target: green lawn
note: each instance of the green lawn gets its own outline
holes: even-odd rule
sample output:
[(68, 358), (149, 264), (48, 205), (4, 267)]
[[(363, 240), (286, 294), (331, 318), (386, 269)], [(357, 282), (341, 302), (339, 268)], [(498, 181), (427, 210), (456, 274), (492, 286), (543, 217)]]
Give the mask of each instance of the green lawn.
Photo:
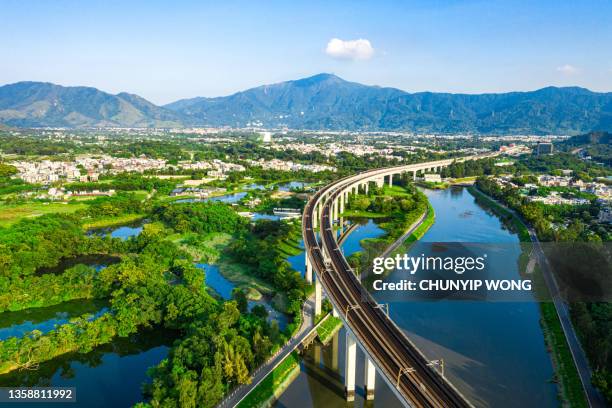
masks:
[(126, 214), (121, 216), (113, 217), (108, 217), (100, 218), (93, 220), (89, 220), (82, 225), (85, 230), (93, 229), (110, 227), (115, 226), (132, 223), (144, 218), (144, 214)]
[(347, 210), (341, 214), (342, 217), (346, 217), (348, 218), (352, 217), (359, 218), (383, 218), (389, 216), (387, 215), (388, 214), (365, 211), (353, 210)]
[(288, 386), (293, 379), (300, 373), (298, 353), (294, 352), (289, 355), (254, 388), (237, 406), (239, 408), (256, 408), (266, 406), (274, 399), (278, 397)]
[(176, 243), (183, 249), (190, 253), (196, 262), (201, 262), (213, 264), (217, 263), (221, 256), (223, 250), (230, 242), (232, 238), (231, 234), (223, 233), (212, 233), (204, 234), (186, 233), (182, 234), (176, 233), (167, 237), (167, 239)]
[(409, 193), (408, 193), (404, 187), (398, 186), (390, 186), (386, 185), (382, 188), (384, 189), (384, 193), (382, 196), (392, 197), (401, 196), (406, 196), (411, 194)]
[(330, 314), (317, 328), (317, 334), (320, 341), (325, 345), (342, 326), (342, 322), (340, 318), (335, 317)]
[(83, 203), (37, 203), (32, 203), (12, 205), (0, 205), (0, 226), (6, 227), (11, 225), (24, 218), (35, 217), (52, 213), (73, 213), (87, 207), (87, 205)]

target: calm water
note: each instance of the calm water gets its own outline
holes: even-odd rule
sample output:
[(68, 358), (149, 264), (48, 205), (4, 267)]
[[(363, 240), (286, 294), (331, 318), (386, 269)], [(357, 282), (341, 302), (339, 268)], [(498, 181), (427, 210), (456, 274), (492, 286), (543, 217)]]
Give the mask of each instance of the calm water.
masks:
[(192, 198), (180, 199), (172, 202), (175, 203), (201, 202), (206, 202), (211, 201), (216, 202), (231, 203), (236, 203), (246, 196), (247, 192), (237, 192), (239, 193), (234, 193), (220, 196), (216, 197), (200, 199), (196, 198)]
[(283, 183), (278, 185), (278, 189), (281, 191), (289, 191), (293, 189), (303, 189), (307, 187), (313, 183), (308, 183), (300, 181), (290, 181), (292, 182)]
[(276, 215), (272, 214), (259, 213), (255, 212), (257, 213), (253, 213), (253, 215), (251, 219), (253, 221), (262, 220), (260, 219), (276, 221), (280, 219), (280, 217)]
[[(156, 365), (167, 356), (169, 347), (175, 337), (174, 333), (158, 330), (156, 331), (145, 331), (127, 338), (118, 338), (109, 344), (101, 346), (87, 354), (70, 353), (41, 364), (37, 370), (23, 370), (0, 376), (0, 386), (43, 386), (76, 387), (77, 403), (57, 403), (49, 404), (54, 407), (88, 408), (95, 407), (129, 407), (142, 400), (141, 385), (150, 380), (146, 373), (148, 368)], [(29, 404), (19, 403), (19, 407), (42, 407), (46, 404)]]
[(32, 308), (21, 311), (0, 313), (0, 340), (4, 340), (10, 337), (21, 337), (25, 334), (34, 330), (46, 333), (54, 329), (56, 325), (61, 325), (67, 323), (70, 319), (88, 314), (91, 319), (95, 319), (107, 311), (106, 302), (98, 300), (76, 300), (49, 307), (41, 308)]
[[(397, 301), (390, 303), (391, 317), (431, 359), (445, 358), (446, 376), (477, 406), (500, 407), (558, 407), (556, 384), (550, 382), (553, 376), (552, 365), (539, 324), (538, 304), (501, 302), (497, 303), (444, 301), (432, 302)], [(516, 235), (506, 229), (496, 216), (479, 206), (466, 189), (454, 189), (426, 192), (436, 212), (436, 222), (423, 238), (422, 242), (446, 242), (519, 243)], [(319, 349), (312, 345), (302, 362), (302, 373), (281, 397), (276, 406), (346, 407), (343, 391), (343, 359), (344, 337), (340, 332), (338, 343), (339, 365), (335, 366), (333, 356), (333, 343)], [(366, 404), (363, 398), (363, 359), (358, 357), (356, 406), (381, 407), (401, 406), (378, 374), (375, 400)], [(518, 276), (515, 259), (508, 259), (508, 270)], [(416, 245), (412, 250), (419, 251)], [(517, 252), (510, 256), (519, 256)]]
[(97, 271), (99, 271), (112, 264), (117, 263), (121, 260), (119, 257), (105, 254), (92, 254), (88, 255), (82, 255), (75, 257), (61, 259), (57, 266), (49, 267), (44, 267), (37, 269), (36, 273), (40, 275), (48, 273), (59, 274), (64, 272), (65, 270), (80, 264), (89, 266), (93, 268)]
[[(367, 220), (363, 219), (354, 221), (360, 224), (356, 227), (345, 240), (342, 245), (342, 250), (347, 257), (354, 253), (362, 250), (361, 241), (367, 238), (375, 238), (384, 234), (384, 231), (372, 220)], [(287, 258), (293, 269), (299, 272), (303, 277), (305, 273), (305, 255), (303, 251), (298, 254)], [(304, 249), (304, 245), (303, 240), (300, 240), (299, 245), (300, 249)]]
[[(199, 263), (195, 266), (205, 270), (205, 283), (224, 299), (231, 299), (232, 291), (236, 286), (234, 283), (225, 278), (219, 271), (219, 266)], [(255, 305), (261, 305), (265, 307), (268, 312), (268, 321), (276, 320), (281, 330), (284, 330), (288, 323), (288, 316), (274, 309), (269, 301), (266, 297), (262, 297), (262, 299), (255, 301), (248, 301), (248, 306), (250, 311)]]
[(361, 243), (362, 240), (369, 238), (377, 238), (384, 234), (384, 230), (379, 227), (372, 219), (366, 220), (362, 219), (353, 221), (361, 224), (353, 230), (341, 246), (345, 257), (348, 257), (353, 254), (363, 250)]
[(253, 183), (246, 185), (244, 188), (248, 190), (265, 190), (266, 188), (266, 186), (258, 183)]
[(292, 256), (288, 257), (287, 259), (293, 269), (299, 272), (303, 278), (304, 277), (305, 271), (305, 261), (304, 244), (303, 239), (300, 239), (299, 246), (302, 250), (299, 254)]
[(132, 237), (138, 236), (142, 231), (144, 226), (149, 220), (141, 220), (136, 222), (128, 224), (115, 227), (104, 228), (100, 229), (94, 229), (89, 231), (88, 234), (91, 235), (104, 236), (109, 235), (113, 238), (118, 238), (122, 240), (126, 240)]

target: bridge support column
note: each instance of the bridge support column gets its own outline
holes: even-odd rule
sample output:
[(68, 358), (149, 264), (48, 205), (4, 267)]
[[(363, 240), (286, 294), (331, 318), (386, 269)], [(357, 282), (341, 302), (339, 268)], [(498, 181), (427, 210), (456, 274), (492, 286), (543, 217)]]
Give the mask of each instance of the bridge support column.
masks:
[(337, 318), (339, 317), (339, 313), (335, 307), (332, 310), (332, 316)]
[(417, 174), (416, 170), (412, 172), (413, 177), (413, 181), (416, 181)]
[(365, 182), (367, 183), (364, 183), (364, 192), (367, 196), (368, 192), (369, 183)]
[(356, 359), (356, 340), (352, 334), (347, 331), (346, 336), (346, 345), (345, 368), (345, 392), (346, 400), (350, 402), (354, 401), (355, 395), (355, 381)]
[(322, 296), (322, 285), (320, 281), (320, 278), (317, 276), (315, 280), (315, 308), (314, 312), (315, 316), (319, 315), (321, 314)]
[(314, 345), (314, 362), (315, 366), (319, 367), (321, 364), (321, 352), (322, 352), (320, 344), (316, 343)]
[(390, 174), (389, 177), (389, 187), (392, 187), (393, 185), (393, 174)]
[(373, 400), (375, 393), (375, 384), (376, 372), (375, 367), (371, 359), (366, 356), (365, 367), (365, 378), (364, 382), (365, 390), (365, 396), (366, 400)]
[(309, 259), (308, 254), (309, 253), (305, 252), (305, 279), (308, 284), (312, 284), (312, 266)]
[(338, 360), (339, 362), (338, 352), (339, 334), (337, 334), (333, 336), (332, 341), (332, 370), (337, 371), (338, 369)]

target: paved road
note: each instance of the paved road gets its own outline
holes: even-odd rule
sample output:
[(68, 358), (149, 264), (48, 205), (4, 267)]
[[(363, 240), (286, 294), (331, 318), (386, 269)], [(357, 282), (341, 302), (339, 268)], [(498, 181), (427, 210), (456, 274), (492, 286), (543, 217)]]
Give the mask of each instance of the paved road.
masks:
[(250, 384), (241, 385), (233, 390), (223, 401), (219, 403), (217, 407), (234, 407), (272, 371), (282, 360), (300, 345), (303, 341), (312, 331), (315, 327), (313, 318), (314, 306), (314, 293), (305, 301), (302, 311), (302, 324), (299, 330), (290, 341), (285, 344), (278, 352), (265, 363), (258, 368), (252, 375)]
[(602, 396), (592, 384), (591, 379), (592, 373), (585, 353), (581, 346), (571, 322), (568, 305), (564, 302), (559, 293), (559, 289), (548, 260), (544, 254), (539, 241), (535, 232), (532, 228), (528, 227), (529, 233), (538, 257), (539, 264), (543, 271), (543, 276), (552, 298), (575, 364), (577, 369), (590, 406), (594, 408), (606, 407), (607, 405)]
[(568, 305), (561, 297), (559, 289), (551, 267), (543, 251), (534, 229), (526, 224), (522, 219), (519, 214), (499, 201), (494, 200), (500, 205), (515, 215), (527, 228), (538, 259), (538, 263), (541, 267), (543, 272), (543, 276), (551, 296), (565, 336), (568, 344), (590, 407), (597, 408), (604, 408), (608, 406), (603, 397), (591, 383), (591, 379), (592, 373), (585, 353), (581, 346), (571, 322)]

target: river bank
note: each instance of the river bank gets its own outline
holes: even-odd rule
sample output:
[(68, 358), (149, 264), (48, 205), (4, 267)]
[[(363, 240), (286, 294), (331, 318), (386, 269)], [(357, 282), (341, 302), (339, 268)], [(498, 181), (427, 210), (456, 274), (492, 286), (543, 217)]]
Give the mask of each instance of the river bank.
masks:
[[(572, 407), (588, 407), (581, 380), (568, 344), (553, 302), (538, 302), (541, 315), (541, 325), (555, 370), (556, 381), (559, 385), (559, 396), (562, 401)], [(476, 187), (473, 186), (467, 189), (485, 206), (495, 212), (518, 231), (521, 242), (532, 242), (532, 237), (525, 223), (518, 217), (516, 213), (487, 195)], [(536, 279), (535, 290), (541, 293), (537, 298), (544, 299), (550, 299), (550, 294), (545, 284), (540, 266), (536, 266), (532, 273)]]
[[(375, 299), (388, 304), (391, 317), (430, 359), (445, 359), (445, 374), (476, 407), (558, 407), (557, 385), (550, 382), (554, 372), (539, 323), (540, 315), (537, 305), (532, 303), (449, 301), (419, 301), (400, 294), (397, 298), (381, 300), (373, 293)], [(518, 277), (518, 261), (520, 253), (520, 242), (516, 234), (505, 228), (499, 218), (476, 203), (474, 198), (464, 188), (452, 187), (445, 190), (424, 190), (435, 213), (435, 221), (421, 237), (410, 246), (410, 254), (420, 254), (433, 242), (505, 243), (509, 248), (504, 265), (494, 269), (504, 271), (504, 277)], [(309, 347), (301, 359), (302, 372), (281, 397), (275, 406), (326, 407), (345, 407), (343, 374), (344, 328), (324, 346), (317, 342)], [(402, 406), (384, 380), (376, 374), (375, 406), (396, 407)], [(357, 349), (357, 384), (356, 407), (366, 404), (363, 393), (363, 354)], [(393, 273), (384, 279), (390, 282), (404, 278)]]

